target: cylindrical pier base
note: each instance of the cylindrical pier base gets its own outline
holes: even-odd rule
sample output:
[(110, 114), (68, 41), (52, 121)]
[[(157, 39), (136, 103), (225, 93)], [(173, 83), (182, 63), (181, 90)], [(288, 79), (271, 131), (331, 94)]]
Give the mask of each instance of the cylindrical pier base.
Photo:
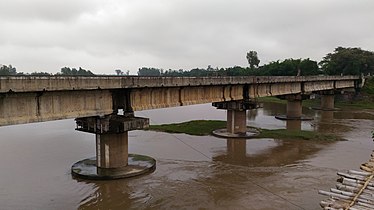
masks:
[(335, 109), (334, 104), (334, 95), (321, 95), (321, 109), (327, 111), (333, 110)]
[(156, 167), (156, 160), (150, 157), (141, 155), (133, 154), (129, 154), (127, 162), (128, 162), (127, 166), (118, 168), (101, 168), (97, 167), (96, 163), (97, 163), (96, 157), (85, 159), (74, 164), (71, 169), (72, 175), (79, 178), (95, 180), (107, 180), (127, 178), (153, 172)]
[(275, 116), (276, 119), (283, 120), (299, 120), (304, 121), (313, 120), (313, 118), (302, 115), (302, 100), (288, 100), (287, 103), (287, 111), (286, 115), (281, 115)]

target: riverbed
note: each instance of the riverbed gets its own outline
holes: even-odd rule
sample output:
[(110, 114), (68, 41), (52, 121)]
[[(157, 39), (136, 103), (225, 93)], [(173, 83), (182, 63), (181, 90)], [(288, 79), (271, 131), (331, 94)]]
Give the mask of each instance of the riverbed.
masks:
[[(172, 134), (150, 131), (129, 131), (129, 152), (151, 156), (157, 160), (157, 168), (153, 173), (134, 178), (110, 181), (90, 181), (73, 178), (70, 171), (71, 165), (78, 161), (95, 155), (95, 135), (75, 131), (75, 120), (66, 120), (0, 127), (0, 209), (223, 209), (319, 209), (319, 201), (325, 198), (317, 194), (319, 189), (327, 190), (335, 185), (337, 176), (335, 172), (350, 169), (358, 169), (359, 165), (369, 159), (373, 146), (371, 135), (374, 125), (374, 112), (370, 110), (325, 112), (304, 108), (303, 113), (308, 116), (315, 117), (313, 121), (302, 122), (301, 129), (340, 135), (348, 141), (328, 142), (295, 140), (263, 139), (223, 139), (211, 136), (192, 136), (184, 134)], [(216, 109), (209, 104), (198, 105), (136, 112), (136, 115), (150, 118), (151, 124), (173, 123), (199, 119), (210, 120), (226, 120), (226, 112)], [(247, 120), (248, 125), (272, 129), (287, 127), (286, 121), (275, 120), (274, 115), (285, 114), (286, 108), (283, 104), (266, 103), (260, 109), (248, 111)]]

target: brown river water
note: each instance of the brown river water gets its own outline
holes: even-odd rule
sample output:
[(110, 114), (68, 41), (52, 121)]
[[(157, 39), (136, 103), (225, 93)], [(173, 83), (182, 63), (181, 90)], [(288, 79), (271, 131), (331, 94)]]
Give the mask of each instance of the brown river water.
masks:
[[(212, 136), (199, 137), (182, 134), (172, 134), (149, 131), (129, 131), (129, 152), (151, 156), (157, 160), (157, 168), (153, 173), (135, 178), (111, 181), (90, 181), (73, 178), (70, 171), (71, 165), (78, 161), (95, 155), (94, 135), (75, 131), (75, 120), (67, 120), (0, 127), (0, 209), (83, 209), (257, 209), (319, 209), (319, 201), (326, 198), (317, 194), (319, 189), (327, 190), (335, 185), (337, 177), (336, 172), (348, 169), (356, 169), (369, 158), (373, 148), (371, 133), (374, 127), (374, 111), (350, 111), (322, 112), (304, 108), (303, 113), (308, 116), (313, 116), (315, 120), (301, 123), (302, 129), (330, 133), (335, 133), (344, 137), (348, 141), (330, 142), (307, 141), (299, 140), (285, 141), (277, 139), (240, 139), (234, 140), (217, 138)], [(213, 119), (226, 120), (226, 111), (217, 110), (209, 104), (190, 106), (137, 112), (136, 115), (150, 118), (152, 124), (179, 122), (197, 119)], [(263, 108), (248, 111), (248, 125), (264, 128), (286, 128), (286, 122), (274, 119), (274, 115), (285, 114), (285, 105), (266, 103)]]

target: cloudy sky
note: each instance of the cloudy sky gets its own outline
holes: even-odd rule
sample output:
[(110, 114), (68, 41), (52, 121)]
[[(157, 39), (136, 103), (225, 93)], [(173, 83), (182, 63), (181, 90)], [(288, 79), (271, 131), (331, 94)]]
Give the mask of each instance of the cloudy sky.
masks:
[(374, 51), (374, 0), (368, 0), (62, 0), (58, 1), (46, 0), (0, 0), (0, 64), (11, 64), (16, 67), (18, 72), (44, 71), (54, 73), (59, 72), (61, 67), (82, 67), (100, 74), (114, 74), (115, 69), (129, 70), (134, 75), (140, 67), (156, 67), (166, 69), (189, 69), (197, 67), (206, 68), (209, 64), (213, 67), (228, 67), (236, 65), (247, 66), (246, 51), (257, 50), (261, 64), (288, 58), (309, 58), (319, 61), (328, 53), (338, 46), (351, 47), (360, 47), (366, 50)]

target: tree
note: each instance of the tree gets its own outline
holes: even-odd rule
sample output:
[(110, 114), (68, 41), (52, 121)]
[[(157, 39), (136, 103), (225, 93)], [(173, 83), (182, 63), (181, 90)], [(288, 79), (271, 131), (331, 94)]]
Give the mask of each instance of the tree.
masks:
[(78, 70), (74, 68), (70, 69), (69, 67), (65, 67), (61, 68), (61, 73), (59, 74), (63, 75), (78, 76), (92, 76), (96, 74), (93, 74), (90, 70), (86, 70), (80, 67), (79, 68)]
[(320, 74), (320, 72), (316, 61), (313, 61), (308, 58), (309, 59), (295, 59), (289, 58), (291, 59), (286, 59), (283, 61), (270, 62), (269, 64), (263, 65), (260, 69), (259, 73), (261, 73), (261, 75), (272, 76), (299, 76), (316, 75)]
[(121, 71), (123, 70), (117, 69), (115, 71), (117, 75), (123, 75), (125, 73)]
[(6, 65), (2, 65), (0, 68), (0, 75), (7, 75), (5, 76), (12, 75), (16, 75), (17, 73), (16, 68), (11, 65), (7, 66)]
[(247, 59), (251, 69), (255, 68), (253, 67), (258, 67), (258, 66), (260, 62), (260, 60), (259, 59), (256, 51), (249, 51), (246, 56)]
[(138, 76), (160, 76), (161, 74), (161, 73), (160, 69), (152, 68), (143, 67), (139, 69), (138, 72)]
[(337, 47), (333, 53), (328, 53), (319, 64), (322, 70), (325, 74), (332, 75), (338, 75), (342, 74), (347, 75), (360, 75), (361, 73), (366, 74), (371, 73), (369, 74), (374, 74), (374, 53), (370, 51), (363, 50), (360, 48), (351, 48)]
[(34, 76), (51, 76), (51, 74), (47, 72), (33, 72), (29, 75)]

